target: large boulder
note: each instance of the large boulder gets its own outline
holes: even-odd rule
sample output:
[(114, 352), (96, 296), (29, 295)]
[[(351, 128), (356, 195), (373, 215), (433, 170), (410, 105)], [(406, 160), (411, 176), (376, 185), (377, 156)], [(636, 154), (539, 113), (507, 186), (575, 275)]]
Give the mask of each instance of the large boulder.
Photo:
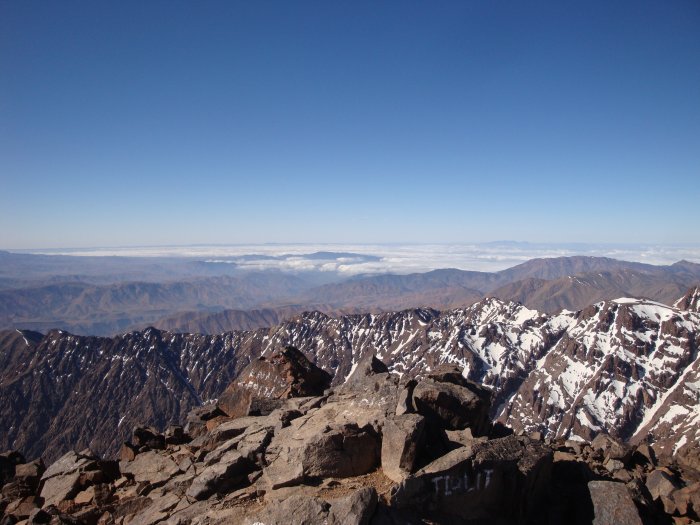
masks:
[(655, 469), (646, 476), (646, 487), (650, 494), (653, 500), (663, 497), (668, 497), (678, 486), (672, 475), (664, 469)]
[(102, 462), (88, 451), (78, 453), (71, 451), (60, 458), (46, 469), (41, 476), (40, 487), (40, 496), (44, 501), (43, 506), (57, 505), (63, 501), (71, 499), (80, 491), (96, 483), (107, 481), (115, 474), (108, 468), (107, 462)]
[(273, 439), (266, 451), (265, 459), (268, 464), (263, 473), (272, 489), (300, 483), (306, 479), (312, 478), (357, 476), (369, 472), (378, 466), (380, 455), (380, 439), (370, 424), (360, 427), (355, 423), (341, 423), (322, 418), (313, 418), (317, 411), (313, 415), (294, 420), (290, 426), (281, 430)]
[(450, 452), (405, 479), (392, 490), (391, 504), (398, 509), (412, 509), (417, 513), (436, 513), (448, 516), (453, 520), (506, 519), (532, 519), (537, 513), (547, 493), (553, 454), (544, 444), (523, 437), (509, 436), (487, 441), (476, 441), (469, 446), (461, 447)]
[(219, 398), (218, 407), (230, 417), (238, 417), (248, 415), (267, 415), (281, 405), (281, 400), (293, 397), (319, 396), (329, 387), (332, 379), (330, 375), (310, 362), (300, 351), (293, 347), (286, 347), (283, 351), (268, 357), (262, 357), (250, 363), (228, 387)]
[(627, 487), (621, 483), (606, 481), (589, 481), (588, 486), (594, 514), (593, 525), (643, 525), (636, 507)]
[(425, 418), (417, 414), (403, 414), (386, 420), (383, 430), (381, 456), (382, 470), (386, 476), (396, 482), (400, 482), (413, 472), (417, 464), (418, 456), (425, 438)]
[(163, 483), (181, 472), (177, 464), (169, 457), (154, 451), (149, 451), (137, 455), (133, 461), (124, 461), (120, 462), (120, 470), (122, 474), (131, 477), (137, 482), (147, 482), (154, 485)]
[(458, 370), (451, 367), (433, 375), (419, 382), (415, 387), (412, 394), (412, 403), (418, 413), (426, 417), (429, 425), (438, 425), (447, 430), (457, 430), (470, 428), (474, 436), (488, 435), (490, 423), (489, 414), (491, 402), (491, 391), (462, 377)]

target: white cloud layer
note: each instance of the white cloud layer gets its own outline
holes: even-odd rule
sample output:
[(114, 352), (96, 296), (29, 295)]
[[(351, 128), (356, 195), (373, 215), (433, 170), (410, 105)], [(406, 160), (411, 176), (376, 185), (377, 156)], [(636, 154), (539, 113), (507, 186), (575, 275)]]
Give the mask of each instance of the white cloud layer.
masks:
[[(313, 271), (336, 272), (347, 276), (368, 273), (404, 273), (421, 272), (442, 268), (456, 268), (464, 270), (496, 271), (511, 267), (533, 258), (579, 255), (598, 256), (662, 265), (674, 263), (682, 259), (700, 263), (700, 245), (677, 245), (541, 244), (500, 242), (480, 244), (353, 245), (343, 244), (314, 244), (216, 245), (139, 247), (28, 251), (28, 253), (57, 254), (83, 256), (178, 257), (188, 257), (214, 262), (231, 262), (242, 268), (253, 270), (277, 269), (287, 271)], [(316, 252), (339, 252), (378, 257), (378, 261), (362, 257), (339, 256), (320, 259), (304, 256)], [(273, 260), (265, 257), (278, 257)]]

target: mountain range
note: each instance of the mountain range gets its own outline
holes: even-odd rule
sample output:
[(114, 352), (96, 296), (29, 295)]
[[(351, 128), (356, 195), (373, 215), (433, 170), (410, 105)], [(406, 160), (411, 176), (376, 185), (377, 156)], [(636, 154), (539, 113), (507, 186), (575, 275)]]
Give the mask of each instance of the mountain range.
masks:
[[(45, 256), (0, 253), (0, 258), (5, 266), (0, 278), (11, 279), (23, 265), (35, 268), (27, 274), (35, 280), (13, 281), (0, 290), (0, 327), (45, 331), (56, 328), (87, 335), (109, 335), (154, 326), (169, 330), (212, 334), (224, 331), (269, 327), (304, 311), (321, 311), (330, 315), (365, 312), (379, 313), (417, 307), (448, 309), (469, 306), (488, 296), (517, 302), (547, 313), (581, 309), (592, 303), (627, 296), (651, 299), (669, 305), (687, 289), (700, 282), (700, 264), (682, 261), (666, 267), (599, 257), (567, 257), (535, 259), (499, 272), (480, 272), (446, 269), (403, 275), (390, 274), (364, 275), (347, 278), (314, 275), (273, 270), (249, 272), (240, 270), (234, 262), (205, 264), (201, 261), (138, 261), (130, 274), (125, 266), (108, 258), (59, 257), (60, 261), (50, 264)], [(65, 259), (88, 259), (81, 275), (69, 275)], [(94, 259), (106, 259), (104, 274), (100, 274)], [(319, 252), (308, 257), (348, 256), (353, 255)], [(146, 280), (128, 280), (134, 274)]]
[(319, 312), (304, 313), (273, 327), (211, 335), (174, 333), (151, 328), (109, 338), (76, 336), (56, 329), (44, 335), (28, 331), (5, 331), (0, 334), (0, 425), (9, 430), (1, 436), (0, 449), (22, 449), (30, 458), (41, 454), (52, 460), (69, 448), (89, 447), (102, 454), (114, 454), (136, 424), (145, 423), (160, 427), (182, 421), (189, 409), (217, 397), (251, 360), (290, 345), (299, 348), (310, 360), (334, 376), (333, 385), (341, 384), (363, 357), (373, 353), (403, 380), (428, 373), (439, 364), (450, 363), (463, 367), (466, 377), (492, 388), (494, 400), (491, 417), (516, 430), (586, 441), (602, 431), (626, 441), (649, 440), (661, 454), (696, 455), (700, 424), (700, 291), (694, 286), (672, 306), (644, 299), (623, 298), (599, 302), (576, 312), (543, 313), (514, 302), (489, 297), (464, 308), (441, 311), (425, 308), (386, 313), (349, 315), (333, 318)]

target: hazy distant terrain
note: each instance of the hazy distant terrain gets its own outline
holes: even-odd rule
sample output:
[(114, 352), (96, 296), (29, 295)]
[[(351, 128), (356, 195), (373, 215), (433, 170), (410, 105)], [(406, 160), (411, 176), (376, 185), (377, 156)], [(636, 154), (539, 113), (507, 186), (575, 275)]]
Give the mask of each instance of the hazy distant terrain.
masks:
[(44, 331), (57, 328), (84, 335), (111, 335), (152, 325), (170, 331), (209, 333), (273, 326), (305, 311), (318, 310), (332, 316), (351, 313), (390, 311), (418, 307), (446, 309), (468, 306), (488, 296), (519, 302), (547, 313), (580, 309), (595, 302), (624, 296), (643, 297), (669, 304), (700, 279), (700, 265), (685, 260), (669, 265), (654, 265), (602, 257), (581, 256), (537, 258), (493, 272), (446, 269), (409, 273), (353, 274), (358, 269), (385, 264), (383, 257), (337, 250), (284, 254), (256, 253), (215, 257), (145, 257), (20, 254), (0, 252), (0, 327)]

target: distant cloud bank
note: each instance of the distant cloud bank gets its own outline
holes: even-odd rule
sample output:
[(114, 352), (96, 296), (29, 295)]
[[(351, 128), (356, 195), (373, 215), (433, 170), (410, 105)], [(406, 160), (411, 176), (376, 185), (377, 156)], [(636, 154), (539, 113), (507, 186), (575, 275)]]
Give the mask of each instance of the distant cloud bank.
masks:
[(101, 248), (79, 249), (28, 250), (24, 253), (54, 254), (82, 256), (175, 257), (185, 257), (199, 259), (210, 264), (234, 264), (241, 269), (266, 270), (275, 269), (294, 272), (319, 271), (353, 275), (369, 273), (404, 273), (421, 272), (442, 268), (456, 268), (464, 270), (495, 271), (504, 269), (534, 258), (580, 255), (606, 257), (661, 265), (670, 264), (684, 259), (700, 263), (700, 245), (647, 245), (543, 244), (512, 242), (495, 242), (476, 244), (407, 244), (395, 245), (305, 244), (215, 245)]

